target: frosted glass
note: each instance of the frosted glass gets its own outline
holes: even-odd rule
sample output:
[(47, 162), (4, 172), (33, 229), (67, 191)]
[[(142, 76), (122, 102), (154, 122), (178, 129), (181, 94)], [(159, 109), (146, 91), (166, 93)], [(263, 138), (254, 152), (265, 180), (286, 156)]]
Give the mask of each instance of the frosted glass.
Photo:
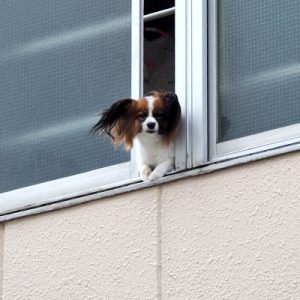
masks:
[(89, 134), (89, 130), (97, 121), (99, 112), (118, 98), (130, 96), (131, 50), (131, 1), (117, 0), (60, 1), (20, 0), (0, 1), (0, 182), (0, 192), (6, 191), (96, 169), (129, 160), (129, 154), (123, 150), (115, 151), (108, 137), (100, 139)]
[(218, 143), (298, 123), (300, 122), (300, 18), (300, 2), (296, 0), (274, 0), (254, 1), (232, 0), (217, 1), (218, 50)]

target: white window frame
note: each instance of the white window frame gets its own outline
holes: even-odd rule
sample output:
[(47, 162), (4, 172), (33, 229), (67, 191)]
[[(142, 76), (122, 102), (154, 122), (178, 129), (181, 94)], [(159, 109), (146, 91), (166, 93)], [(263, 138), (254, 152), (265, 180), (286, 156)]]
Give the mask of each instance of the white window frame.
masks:
[(237, 157), (265, 151), (299, 143), (300, 143), (300, 124), (293, 125), (267, 131), (260, 133), (247, 136), (220, 143), (217, 142), (217, 115), (218, 111), (217, 104), (217, 30), (216, 22), (217, 18), (217, 0), (209, 0), (208, 12), (209, 18), (208, 30), (209, 40), (209, 59), (208, 63), (209, 73), (209, 104), (210, 102), (209, 111), (210, 126), (209, 133), (209, 160), (213, 162)]
[(176, 164), (177, 170), (183, 170), (197, 167), (207, 162), (208, 158), (207, 137), (207, 71), (207, 13), (206, 0), (188, 0), (184, 1), (176, 0), (175, 29), (175, 90), (180, 100), (182, 111), (182, 122), (181, 131), (177, 140), (176, 149)]
[[(208, 142), (207, 127), (207, 26), (207, 15), (206, 0), (175, 0), (175, 7), (170, 8), (144, 16), (144, 20), (148, 20), (167, 15), (171, 13), (175, 12), (175, 91), (178, 97), (182, 111), (182, 117), (180, 129), (176, 142), (175, 154), (175, 171), (178, 172), (200, 166), (207, 161), (208, 155), (207, 140)], [(193, 28), (199, 28), (199, 30), (193, 30)]]

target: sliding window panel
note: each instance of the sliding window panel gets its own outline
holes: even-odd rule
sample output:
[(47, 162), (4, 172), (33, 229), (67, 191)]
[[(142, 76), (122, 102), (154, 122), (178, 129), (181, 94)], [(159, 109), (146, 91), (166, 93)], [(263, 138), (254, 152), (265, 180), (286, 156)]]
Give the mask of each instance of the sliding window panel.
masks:
[(111, 0), (68, 1), (10, 0), (0, 3), (0, 142), (0, 192), (4, 192), (125, 162), (130, 160), (130, 154), (121, 149), (116, 151), (109, 138), (92, 136), (89, 132), (98, 119), (98, 114), (115, 100), (131, 95), (131, 1)]
[[(288, 130), (292, 133), (291, 137), (300, 136), (300, 132), (297, 128), (300, 122), (300, 42), (299, 38), (300, 26), (300, 8), (299, 1), (294, 0), (288, 1), (283, 0), (243, 1), (224, 0), (220, 1), (211, 1), (215, 3), (212, 7), (216, 12), (210, 12), (210, 26), (215, 27), (211, 32), (215, 36), (216, 56), (211, 58), (216, 61), (211, 64), (209, 68), (215, 68), (216, 72), (210, 70), (211, 74), (215, 74), (215, 92), (211, 91), (211, 95), (216, 95), (216, 99), (209, 99), (216, 102), (215, 118), (216, 122), (215, 142), (221, 145), (225, 145), (227, 150), (234, 151), (234, 147), (227, 147), (232, 140), (241, 141), (236, 144), (238, 150), (242, 150), (241, 145), (246, 148), (254, 145), (258, 146), (257, 141), (262, 137), (261, 143), (262, 145), (268, 131), (276, 137), (275, 142), (280, 141), (280, 134), (278, 130), (283, 129), (282, 139), (288, 138)], [(266, 142), (271, 143), (272, 139), (268, 138)]]

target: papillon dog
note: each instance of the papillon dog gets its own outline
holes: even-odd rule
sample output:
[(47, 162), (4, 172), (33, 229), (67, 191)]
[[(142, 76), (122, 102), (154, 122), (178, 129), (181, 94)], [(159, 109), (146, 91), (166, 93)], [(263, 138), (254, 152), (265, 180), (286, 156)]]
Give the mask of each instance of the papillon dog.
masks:
[(119, 100), (112, 104), (112, 106), (104, 111), (98, 123), (92, 128), (93, 132), (108, 134), (116, 145), (123, 142), (127, 150), (136, 149), (138, 170), (141, 178), (144, 182), (148, 180), (152, 181), (162, 177), (174, 167), (174, 140), (179, 126), (181, 115), (181, 108), (177, 97), (175, 93), (165, 93), (158, 91), (154, 91), (137, 100), (128, 98)]

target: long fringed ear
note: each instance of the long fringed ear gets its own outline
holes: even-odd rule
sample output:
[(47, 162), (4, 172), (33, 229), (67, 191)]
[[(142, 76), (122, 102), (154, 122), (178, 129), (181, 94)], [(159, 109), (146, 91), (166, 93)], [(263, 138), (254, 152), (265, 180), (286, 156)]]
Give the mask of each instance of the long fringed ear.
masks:
[(130, 121), (130, 116), (135, 106), (135, 100), (127, 98), (129, 99), (122, 99), (114, 103), (113, 103), (111, 107), (103, 111), (102, 115), (99, 121), (95, 124), (91, 130), (94, 133), (98, 133), (100, 134), (105, 133), (109, 135), (113, 140), (113, 141), (117, 146), (123, 140), (129, 125)]
[(174, 93), (166, 93), (163, 97), (164, 106), (166, 109), (168, 117), (167, 120), (165, 136), (166, 136), (166, 140), (168, 143), (172, 141), (175, 137), (178, 129), (181, 117), (181, 108), (178, 99), (177, 95)]

